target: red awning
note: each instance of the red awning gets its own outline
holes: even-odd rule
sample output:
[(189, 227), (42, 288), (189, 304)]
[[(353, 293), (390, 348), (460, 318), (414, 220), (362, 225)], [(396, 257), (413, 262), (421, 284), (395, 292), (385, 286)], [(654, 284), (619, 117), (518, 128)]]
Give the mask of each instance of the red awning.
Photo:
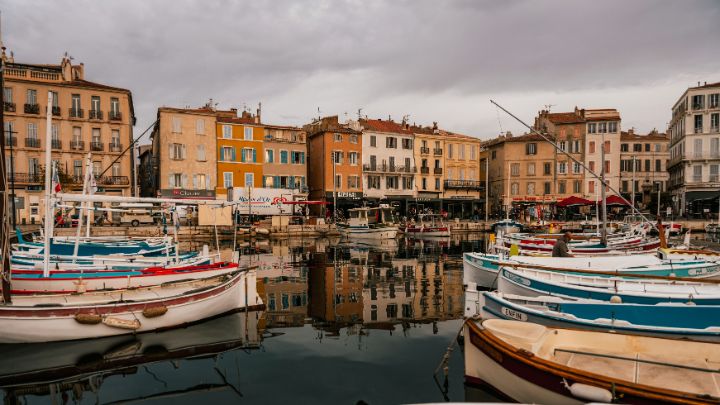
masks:
[(326, 205), (330, 203), (323, 201), (322, 201), (282, 201), (282, 204), (291, 205)]
[(571, 196), (564, 199), (557, 203), (557, 207), (563, 207), (582, 206), (594, 204), (592, 201), (579, 197), (575, 196)]
[(624, 198), (617, 195), (613, 195), (606, 197), (606, 205), (609, 206), (631, 206), (630, 202), (629, 202), (625, 199)]

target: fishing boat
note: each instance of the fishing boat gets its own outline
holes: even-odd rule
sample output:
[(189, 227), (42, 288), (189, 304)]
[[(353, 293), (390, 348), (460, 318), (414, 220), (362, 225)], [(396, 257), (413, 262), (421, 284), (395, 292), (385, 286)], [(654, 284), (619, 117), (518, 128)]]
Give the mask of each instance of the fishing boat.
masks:
[[(78, 269), (89, 270), (118, 270), (141, 269), (154, 266), (169, 266), (209, 264), (218, 256), (206, 254), (201, 255), (197, 252), (188, 252), (184, 254), (148, 257), (139, 255), (105, 255), (83, 256), (49, 256), (49, 265), (56, 270)], [(13, 252), (10, 261), (13, 269), (23, 269), (28, 270), (43, 268), (43, 255), (25, 252)]]
[(635, 404), (717, 404), (720, 399), (720, 389), (717, 383), (720, 352), (714, 343), (684, 341), (679, 345), (677, 340), (612, 333), (556, 328), (526, 322), (498, 319), (489, 319), (483, 321), (467, 320), (463, 326), (465, 346), (465, 379), (467, 384), (480, 386), (488, 384), (518, 402), (559, 405), (593, 402)]
[(498, 233), (500, 232), (504, 234), (509, 234), (521, 232), (523, 228), (523, 226), (520, 222), (507, 218), (496, 222), (491, 225), (491, 229), (493, 233)]
[[(75, 254), (76, 242), (67, 239), (57, 240), (51, 237), (50, 240), (50, 255), (63, 255), (70, 256), (77, 255), (84, 256), (101, 255), (124, 254), (154, 256), (165, 254), (168, 252), (174, 252), (175, 246), (168, 241), (156, 242), (158, 241), (127, 241), (95, 242), (79, 241), (77, 254)], [(43, 254), (45, 247), (45, 243), (26, 241), (23, 237), (19, 230), (17, 233), (18, 243), (14, 245), (14, 249), (21, 251), (29, 251), (34, 253)]]
[(432, 237), (446, 237), (450, 236), (450, 229), (444, 222), (442, 216), (438, 214), (419, 214), (418, 216), (419, 222), (407, 224), (402, 230), (406, 235), (413, 238)]
[(346, 223), (337, 224), (338, 230), (351, 239), (393, 239), (397, 236), (398, 228), (392, 221), (392, 212), (390, 207), (386, 206), (378, 207), (367, 207), (348, 209), (349, 217)]
[(201, 279), (228, 274), (238, 271), (238, 264), (225, 262), (218, 263), (183, 266), (149, 267), (136, 270), (56, 270), (50, 271), (48, 275), (44, 275), (42, 270), (25, 270), (13, 269), (11, 273), (12, 277), (12, 294), (73, 294), (100, 291), (107, 291), (166, 285), (173, 282)]
[[(621, 303), (654, 304), (666, 302), (692, 302), (698, 305), (720, 305), (720, 285), (713, 283), (705, 283), (698, 281), (678, 281), (671, 279), (666, 280), (654, 278), (632, 279), (633, 278), (590, 276), (515, 267), (503, 267), (498, 278), (498, 291), (507, 294), (526, 296), (541, 296), (550, 295), (570, 299), (584, 298)], [(717, 276), (713, 272), (710, 277)]]
[(256, 271), (249, 270), (203, 279), (168, 283), (162, 286), (71, 295), (15, 296), (12, 304), (0, 305), (0, 343), (23, 343), (74, 340), (140, 333), (188, 325), (212, 317), (246, 308), (250, 310), (263, 308), (263, 304), (256, 290)]
[(711, 234), (715, 234), (720, 233), (720, 224), (716, 223), (710, 223), (705, 226), (705, 232)]
[(560, 258), (545, 256), (513, 256), (509, 258), (495, 254), (473, 253), (463, 253), (463, 272), (464, 284), (473, 283), (479, 287), (492, 288), (496, 286), (500, 267), (504, 265), (523, 265), (549, 271), (555, 270), (566, 271), (576, 270), (589, 272), (596, 271), (615, 272), (617, 276), (637, 274), (662, 276), (691, 277), (707, 277), (714, 274), (720, 278), (720, 264), (702, 259), (693, 259), (689, 257), (682, 259), (662, 259), (655, 254), (618, 255), (610, 256), (591, 256)]
[(466, 296), (466, 318), (480, 315), (483, 319), (494, 318), (516, 320), (541, 324), (546, 326), (634, 334), (638, 335), (720, 342), (720, 306), (712, 305), (693, 305), (685, 303), (668, 303), (649, 305), (613, 303), (585, 299), (567, 300), (551, 296), (529, 297), (512, 295), (495, 292), (467, 291)]

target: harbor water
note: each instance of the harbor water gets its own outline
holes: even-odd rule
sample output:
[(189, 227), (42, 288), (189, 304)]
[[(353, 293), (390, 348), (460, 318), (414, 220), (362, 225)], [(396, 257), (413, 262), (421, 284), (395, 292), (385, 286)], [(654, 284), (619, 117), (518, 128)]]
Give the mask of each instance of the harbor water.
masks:
[[(494, 399), (482, 392), (464, 390), (462, 350), (455, 344), (447, 369), (438, 366), (461, 326), (463, 310), (462, 252), (483, 250), (484, 234), (433, 240), (403, 240), (369, 244), (323, 239), (295, 239), (242, 242), (240, 262), (258, 267), (258, 289), (266, 305), (265, 311), (233, 314), (181, 329), (108, 339), (46, 344), (0, 346), (0, 384), (5, 404), (188, 403), (243, 403), (390, 404)], [(225, 260), (232, 256), (232, 246), (219, 247)]]

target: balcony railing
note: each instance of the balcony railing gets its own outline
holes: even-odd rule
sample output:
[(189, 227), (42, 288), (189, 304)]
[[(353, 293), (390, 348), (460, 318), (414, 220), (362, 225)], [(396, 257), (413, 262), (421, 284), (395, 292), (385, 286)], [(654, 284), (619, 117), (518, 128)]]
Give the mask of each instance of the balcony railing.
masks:
[(693, 110), (700, 110), (704, 109), (704, 103), (693, 103)]
[(10, 181), (17, 183), (40, 183), (44, 180), (42, 176), (38, 173), (23, 173), (16, 172), (12, 173), (9, 173), (9, 177)]
[(420, 150), (421, 154), (428, 154), (430, 153), (430, 149), (427, 147), (421, 147)]
[(75, 118), (83, 118), (84, 116), (84, 110), (82, 109), (71, 108), (70, 107), (69, 112), (70, 117)]
[(39, 114), (40, 109), (38, 104), (24, 104), (24, 112), (28, 114)]
[(421, 167), (420, 170), (421, 174), (429, 174), (429, 167)]
[(96, 177), (97, 184), (104, 185), (129, 185), (129, 176), (103, 176), (101, 177)]
[(54, 106), (51, 108), (51, 112), (53, 116), (60, 116), (61, 114), (61, 110), (59, 106)]
[(89, 119), (103, 120), (103, 112), (100, 110), (90, 110), (89, 113)]
[(439, 175), (441, 175), (443, 171), (442, 168), (434, 168), (434, 174)]
[(90, 147), (92, 152), (93, 151), (102, 151), (104, 150), (104, 146), (102, 142), (91, 142)]
[(17, 137), (13, 136), (9, 136), (7, 134), (5, 138), (6, 146), (11, 146), (16, 147), (17, 145)]
[(485, 181), (467, 180), (445, 180), (444, 185), (445, 189), (457, 189), (480, 190), (485, 190)]
[(123, 145), (119, 143), (111, 142), (109, 145), (109, 151), (114, 152), (121, 152), (123, 148)]
[(438, 155), (438, 156), (443, 154), (443, 149), (441, 148), (436, 148), (433, 150), (434, 154), (434, 155)]
[(84, 150), (85, 148), (84, 141), (71, 141), (70, 146), (71, 149), (74, 150)]
[(4, 102), (4, 111), (9, 112), (15, 112), (16, 110), (16, 104), (12, 102)]
[(38, 138), (25, 138), (25, 147), (32, 148), (39, 148), (40, 146), (40, 142)]
[(695, 127), (694, 129), (694, 133), (701, 133), (703, 132), (703, 128), (701, 127)]
[(710, 174), (709, 181), (712, 182), (719, 182), (720, 180), (719, 178), (720, 176), (716, 174)]
[(62, 148), (62, 144), (61, 140), (57, 139), (52, 139), (51, 142), (51, 147), (52, 149), (61, 150)]
[(122, 120), (122, 116), (121, 112), (117, 111), (110, 111), (109, 114), (109, 119), (111, 120), (118, 121)]

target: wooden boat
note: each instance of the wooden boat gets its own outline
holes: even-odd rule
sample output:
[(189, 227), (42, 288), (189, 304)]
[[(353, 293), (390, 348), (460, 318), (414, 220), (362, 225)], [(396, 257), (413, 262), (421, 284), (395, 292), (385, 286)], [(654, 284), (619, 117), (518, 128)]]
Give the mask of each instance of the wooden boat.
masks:
[(523, 228), (522, 224), (516, 221), (507, 218), (496, 222), (491, 225), (491, 229), (493, 233), (501, 232), (504, 234), (509, 234), (521, 232)]
[(720, 264), (703, 260), (694, 260), (690, 257), (686, 260), (664, 260), (653, 254), (622, 255), (608, 256), (591, 256), (564, 258), (560, 258), (545, 256), (513, 256), (507, 259), (500, 255), (479, 253), (463, 253), (463, 271), (464, 284), (473, 283), (479, 287), (488, 288), (494, 288), (497, 284), (499, 268), (503, 265), (517, 264), (544, 270), (567, 270), (616, 272), (618, 276), (632, 274), (685, 277), (707, 277), (714, 273), (716, 277), (720, 278)]
[(12, 304), (0, 305), (0, 343), (22, 343), (73, 340), (139, 333), (182, 326), (243, 308), (262, 309), (262, 301), (256, 292), (256, 271), (249, 270), (204, 279), (171, 283), (161, 286), (106, 292), (99, 292), (75, 295), (15, 296)]
[(705, 341), (720, 342), (720, 306), (712, 305), (693, 305), (682, 303), (646, 305), (638, 304), (622, 304), (591, 300), (566, 300), (555, 297), (526, 297), (493, 292), (467, 291), (466, 296), (466, 318), (479, 315), (484, 319), (493, 318), (510, 319), (541, 324), (546, 326), (622, 333), (669, 338), (679, 338)]
[(546, 271), (526, 268), (520, 268), (502, 267), (498, 282), (498, 291), (507, 294), (526, 296), (542, 296), (549, 295), (572, 299), (580, 298), (652, 305), (665, 302), (692, 302), (699, 305), (720, 305), (720, 285), (713, 283), (652, 279), (636, 279), (616, 277), (583, 276), (575, 274)]
[[(69, 256), (50, 256), (49, 261), (49, 267), (59, 270), (140, 270), (149, 267), (165, 267), (210, 264), (215, 257), (204, 255), (199, 257), (197, 251), (179, 255), (150, 257), (138, 256), (130, 256), (126, 258), (122, 256), (76, 256), (75, 263)], [(42, 255), (33, 255), (13, 254), (10, 259), (12, 269), (31, 270), (40, 268), (44, 266)]]
[(626, 404), (717, 404), (720, 399), (720, 389), (717, 383), (720, 354), (716, 344), (704, 342), (691, 342), (640, 336), (547, 327), (533, 323), (496, 319), (481, 321), (467, 320), (464, 325), (465, 357), (465, 383), (472, 385), (488, 384), (516, 401), (555, 405), (616, 402)]
[(161, 267), (149, 267), (138, 270), (62, 270), (50, 271), (47, 276), (43, 276), (43, 270), (26, 270), (12, 269), (12, 294), (67, 294), (150, 287), (183, 280), (195, 280), (232, 273), (238, 270), (238, 264), (225, 262), (210, 264)]
[(450, 229), (443, 221), (442, 216), (438, 214), (418, 214), (419, 223), (411, 223), (407, 225), (402, 229), (408, 237), (416, 238), (429, 237), (446, 237), (450, 236)]
[[(124, 254), (154, 256), (165, 254), (168, 252), (174, 252), (175, 247), (172, 243), (165, 241), (161, 242), (153, 241), (150, 242), (133, 240), (132, 241), (94, 242), (80, 241), (77, 256), (109, 255), (114, 254)], [(74, 256), (75, 242), (67, 239), (59, 240), (51, 238), (50, 245), (50, 255)], [(17, 232), (18, 243), (14, 245), (15, 249), (21, 251), (31, 251), (38, 254), (43, 254), (44, 250), (44, 243), (27, 241), (23, 238), (21, 232)]]
[(349, 216), (347, 223), (341, 224), (337, 224), (338, 230), (348, 237), (355, 239), (394, 239), (398, 232), (398, 227), (391, 222), (391, 208), (382, 206), (380, 207), (368, 207), (356, 208), (348, 210)]

